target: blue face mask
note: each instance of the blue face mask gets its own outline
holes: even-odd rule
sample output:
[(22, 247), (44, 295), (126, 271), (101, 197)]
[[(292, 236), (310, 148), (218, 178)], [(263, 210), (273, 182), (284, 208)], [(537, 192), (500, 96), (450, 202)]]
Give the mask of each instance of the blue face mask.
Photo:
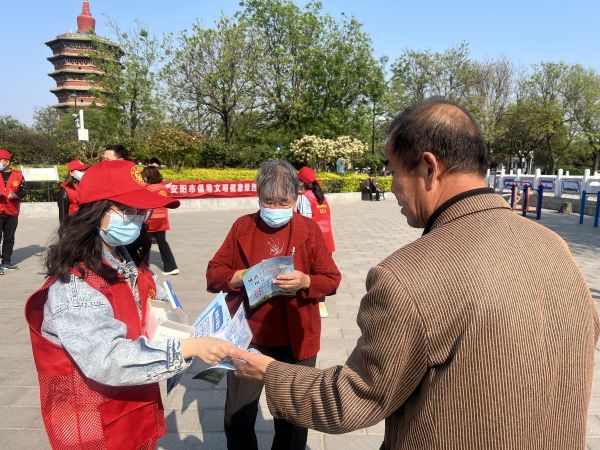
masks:
[(76, 180), (81, 181), (82, 178), (84, 174), (84, 172), (76, 170), (72, 175)]
[(102, 239), (109, 245), (115, 247), (130, 244), (136, 240), (140, 234), (141, 228), (143, 221), (140, 216), (140, 220), (125, 221), (123, 217), (119, 214), (111, 213), (107, 230), (101, 229), (99, 232)]
[(293, 213), (294, 208), (276, 209), (266, 208), (260, 205), (260, 216), (263, 221), (269, 226), (273, 228), (279, 228), (287, 224), (291, 220)]

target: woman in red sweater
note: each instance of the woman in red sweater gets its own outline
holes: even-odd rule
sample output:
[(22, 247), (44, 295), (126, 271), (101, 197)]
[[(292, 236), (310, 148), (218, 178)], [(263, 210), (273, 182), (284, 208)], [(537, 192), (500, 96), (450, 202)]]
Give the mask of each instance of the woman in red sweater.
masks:
[[(167, 208), (155, 208), (151, 217), (147, 221), (149, 235), (155, 239), (158, 245), (160, 254), (163, 264), (163, 275), (177, 275), (179, 272), (174, 256), (166, 239), (166, 232), (170, 227)], [(147, 166), (142, 171), (142, 176), (144, 180), (148, 184), (147, 188), (151, 191), (163, 196), (169, 196), (168, 192), (162, 183), (162, 176), (156, 166)]]
[[(207, 275), (208, 290), (212, 292), (224, 291), (230, 310), (235, 311), (242, 302), (245, 306), (253, 336), (251, 347), (280, 361), (314, 367), (320, 346), (321, 321), (319, 315), (318, 298), (335, 292), (342, 278), (324, 242), (322, 233), (313, 221), (294, 212), (298, 189), (298, 180), (294, 168), (285, 161), (267, 161), (262, 164), (256, 181), (260, 208), (258, 212), (242, 216), (235, 221), (219, 250), (208, 264)], [(227, 376), (227, 394), (225, 408), (225, 432), (229, 449), (258, 449), (254, 426), (263, 384), (237, 378), (230, 372)], [(263, 260), (280, 256), (293, 256), (294, 273), (280, 276), (273, 282), (291, 295), (274, 296), (251, 311), (248, 307), (248, 301), (243, 282), (243, 272)], [(275, 432), (273, 449), (306, 449), (307, 429), (295, 426), (283, 420), (274, 419)]]

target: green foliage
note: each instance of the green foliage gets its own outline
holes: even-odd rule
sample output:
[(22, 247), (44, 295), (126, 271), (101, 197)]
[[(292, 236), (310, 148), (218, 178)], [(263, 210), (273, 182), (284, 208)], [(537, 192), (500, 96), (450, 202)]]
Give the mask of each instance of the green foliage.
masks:
[(148, 151), (154, 156), (174, 167), (182, 168), (186, 165), (195, 165), (198, 151), (203, 141), (202, 136), (188, 133), (170, 126), (166, 126), (158, 130), (150, 140), (148, 147)]

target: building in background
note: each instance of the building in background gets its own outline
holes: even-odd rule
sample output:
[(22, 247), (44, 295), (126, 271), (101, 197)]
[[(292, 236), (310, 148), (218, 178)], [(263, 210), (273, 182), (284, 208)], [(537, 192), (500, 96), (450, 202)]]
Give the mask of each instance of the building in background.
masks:
[(95, 34), (95, 20), (91, 13), (88, 0), (84, 0), (81, 13), (77, 18), (77, 32), (71, 32), (60, 35), (45, 43), (52, 50), (53, 55), (47, 58), (54, 65), (54, 71), (48, 74), (56, 81), (56, 88), (49, 90), (57, 96), (56, 108), (65, 110), (69, 107), (81, 107), (95, 105), (102, 105), (102, 100), (94, 96), (93, 89), (102, 90), (97, 80), (101, 77), (102, 72), (93, 61), (94, 51), (100, 46), (110, 49), (112, 54), (118, 58), (121, 53), (120, 49), (108, 39), (100, 37)]

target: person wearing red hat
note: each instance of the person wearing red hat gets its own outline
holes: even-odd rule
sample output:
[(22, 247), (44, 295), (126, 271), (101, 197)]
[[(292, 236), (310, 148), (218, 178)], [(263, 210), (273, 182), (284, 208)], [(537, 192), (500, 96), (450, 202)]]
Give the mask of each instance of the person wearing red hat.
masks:
[(144, 243), (144, 223), (152, 208), (162, 207), (173, 208), (179, 206), (179, 201), (150, 192), (134, 164), (128, 160), (97, 163), (89, 168), (79, 187), (80, 207), (59, 227), (57, 240), (48, 249), (45, 263), (48, 279), (27, 301), (25, 310), (40, 387), (41, 414), (52, 448), (153, 449), (166, 429), (158, 382), (176, 375), (188, 367), (193, 357), (198, 357), (210, 364), (216, 364), (232, 351), (233, 346), (225, 341), (212, 338), (169, 338), (151, 341), (143, 334), (148, 299), (166, 300), (166, 293), (158, 287), (151, 273), (143, 262), (143, 247), (129, 253), (125, 246), (134, 242)]
[[(158, 245), (160, 254), (163, 264), (163, 275), (177, 275), (179, 272), (173, 253), (166, 239), (166, 231), (170, 229), (169, 217), (167, 208), (156, 208), (147, 222), (148, 226), (148, 232), (154, 239)], [(162, 183), (162, 176), (157, 166), (147, 166), (142, 171), (142, 176), (148, 185), (149, 190), (163, 196), (169, 197), (168, 191)]]
[(67, 164), (68, 174), (66, 180), (61, 184), (61, 188), (58, 194), (57, 202), (59, 210), (59, 223), (62, 224), (66, 217), (74, 213), (79, 208), (79, 197), (78, 188), (84, 172), (89, 167), (79, 160), (72, 160)]
[(11, 262), (15, 239), (15, 235), (18, 224), (18, 217), (20, 210), (20, 204), (26, 193), (23, 175), (21, 171), (15, 169), (11, 169), (10, 165), (11, 161), (11, 155), (8, 150), (0, 148), (0, 171), (2, 184), (0, 184), (0, 239), (2, 243), (0, 270), (0, 275), (4, 275), (4, 269), (15, 270), (19, 267)]
[[(331, 255), (335, 251), (335, 247), (331, 224), (330, 209), (329, 205), (317, 180), (316, 174), (311, 168), (304, 166), (298, 172), (298, 177), (301, 182), (300, 193), (297, 203), (297, 211), (301, 214), (314, 220), (321, 230), (328, 251)], [(322, 318), (328, 317), (328, 313), (325, 302), (325, 296), (319, 299), (319, 311)]]

